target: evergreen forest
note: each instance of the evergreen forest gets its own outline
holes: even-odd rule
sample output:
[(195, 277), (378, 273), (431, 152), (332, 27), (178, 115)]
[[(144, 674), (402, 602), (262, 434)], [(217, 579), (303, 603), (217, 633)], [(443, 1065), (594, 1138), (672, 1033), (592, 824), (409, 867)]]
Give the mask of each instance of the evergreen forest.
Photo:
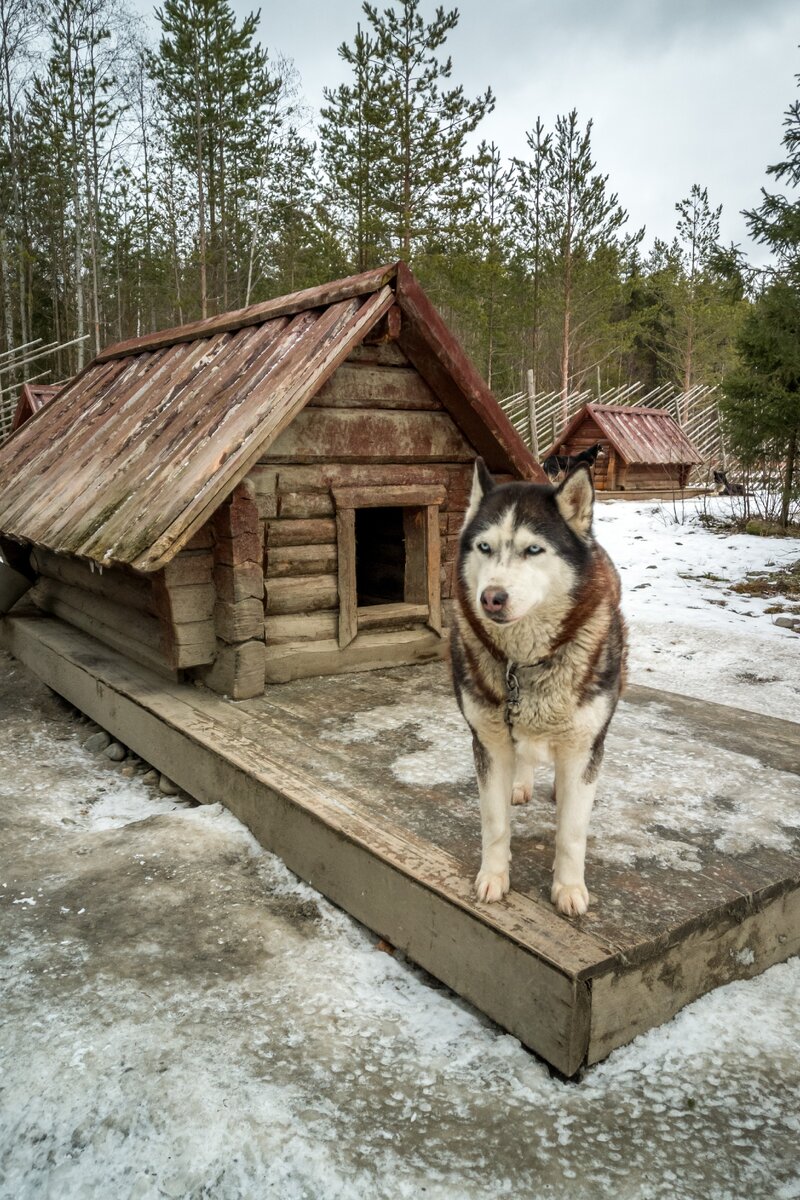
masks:
[[(767, 194), (749, 216), (752, 234), (774, 251), (770, 271), (752, 271), (737, 246), (720, 244), (720, 203), (700, 181), (675, 201), (674, 231), (667, 241), (636, 228), (593, 151), (591, 114), (565, 111), (550, 128), (532, 114), (524, 158), (510, 158), (480, 133), (495, 100), (490, 80), (481, 95), (466, 95), (447, 45), (460, 14), (419, 0), (396, 0), (385, 9), (364, 3), (360, 21), (339, 47), (347, 81), (327, 89), (317, 120), (312, 123), (297, 72), (277, 47), (264, 45), (259, 12), (239, 18), (227, 0), (163, 0), (149, 23), (119, 0), (0, 0), (2, 59), (0, 66), (0, 389), (5, 396), (25, 378), (65, 379), (111, 342), (238, 307), (401, 258), (409, 263), (498, 396), (519, 391), (531, 377), (536, 391), (601, 391), (639, 380), (648, 389), (667, 383), (683, 391), (733, 378), (744, 439), (754, 443), (747, 355), (779, 309), (788, 322), (786, 343), (796, 334), (800, 207), (789, 198)], [(800, 182), (800, 118), (796, 104), (785, 114), (787, 161), (769, 169), (792, 188)], [(62, 347), (39, 364), (29, 345)], [(766, 294), (773, 317), (757, 316)]]

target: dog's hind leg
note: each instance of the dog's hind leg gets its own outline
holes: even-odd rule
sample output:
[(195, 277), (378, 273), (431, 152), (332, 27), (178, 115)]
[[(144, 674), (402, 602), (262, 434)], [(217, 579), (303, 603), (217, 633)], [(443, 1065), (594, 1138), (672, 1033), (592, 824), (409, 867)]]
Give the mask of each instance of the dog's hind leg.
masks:
[(482, 837), (482, 852), (481, 867), (475, 882), (477, 898), (482, 901), (491, 902), (500, 900), (509, 890), (510, 838), (510, 801), (514, 772), (514, 751), (510, 739), (493, 741), (488, 747), (474, 734), (473, 745), (479, 788)]
[(556, 749), (556, 770), (557, 822), (554, 872), (551, 899), (558, 911), (568, 916), (581, 916), (589, 909), (589, 897), (584, 878), (585, 854), (589, 822), (597, 787), (597, 775), (595, 759), (592, 749), (563, 746)]
[(533, 797), (534, 779), (534, 768), (517, 757), (515, 765), (514, 778), (512, 786), (511, 799), (511, 805), (521, 805), (529, 803)]

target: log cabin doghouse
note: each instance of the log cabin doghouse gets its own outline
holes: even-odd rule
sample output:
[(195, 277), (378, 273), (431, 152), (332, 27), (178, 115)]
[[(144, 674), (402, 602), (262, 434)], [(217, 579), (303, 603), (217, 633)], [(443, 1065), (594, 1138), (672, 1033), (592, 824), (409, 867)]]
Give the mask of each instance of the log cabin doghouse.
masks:
[(22, 386), (16, 409), (12, 420), (10, 432), (14, 432), (58, 394), (63, 385), (59, 384), (46, 384), (26, 383)]
[(547, 454), (575, 455), (600, 442), (603, 452), (596, 461), (593, 472), (595, 488), (600, 491), (649, 491), (680, 490), (686, 486), (692, 468), (703, 463), (701, 455), (671, 415), (663, 409), (645, 408), (587, 403), (575, 415)]
[(183, 672), (236, 699), (258, 695), (268, 682), (424, 661), (440, 655), (453, 589), (456, 548), (477, 453), (502, 477), (542, 480), (539, 468), (408, 269), (397, 264), (255, 306), (110, 346), (10, 438), (0, 452), (0, 533), (18, 565), (23, 546), (39, 579), (31, 594), (38, 606), (142, 663), (174, 677)]

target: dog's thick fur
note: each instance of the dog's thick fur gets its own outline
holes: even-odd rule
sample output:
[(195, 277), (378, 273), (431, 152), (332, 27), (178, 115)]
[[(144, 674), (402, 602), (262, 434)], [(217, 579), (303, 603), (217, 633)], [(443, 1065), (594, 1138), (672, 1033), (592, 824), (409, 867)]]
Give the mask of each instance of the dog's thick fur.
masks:
[(499, 901), (509, 889), (510, 806), (531, 799), (535, 765), (547, 762), (555, 763), (557, 823), (552, 900), (560, 912), (572, 916), (584, 914), (590, 902), (583, 875), (586, 841), (606, 733), (624, 683), (627, 638), (620, 608), (620, 581), (611, 561), (592, 536), (594, 491), (588, 466), (578, 466), (559, 487), (523, 483), (495, 484), (481, 459), (476, 462), (471, 499), (460, 537), (456, 622), (451, 641), (454, 685), (459, 706), (472, 732), (482, 820), (482, 862), (475, 886), (480, 901)]
[(582, 462), (592, 468), (603, 449), (602, 443), (596, 443), (586, 450), (572, 456), (564, 455), (551, 455), (544, 459), (541, 465), (548, 477), (555, 482), (562, 478)]

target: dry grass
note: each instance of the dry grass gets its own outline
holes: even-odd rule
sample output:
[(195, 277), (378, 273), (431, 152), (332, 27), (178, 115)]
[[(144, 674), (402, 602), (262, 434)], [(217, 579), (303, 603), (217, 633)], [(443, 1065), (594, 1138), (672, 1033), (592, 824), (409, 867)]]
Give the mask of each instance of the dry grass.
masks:
[[(800, 558), (793, 564), (767, 572), (751, 572), (744, 580), (731, 585), (731, 590), (740, 594), (761, 598), (778, 597), (792, 601), (800, 601)], [(785, 611), (782, 605), (772, 605), (765, 610), (769, 613)]]

